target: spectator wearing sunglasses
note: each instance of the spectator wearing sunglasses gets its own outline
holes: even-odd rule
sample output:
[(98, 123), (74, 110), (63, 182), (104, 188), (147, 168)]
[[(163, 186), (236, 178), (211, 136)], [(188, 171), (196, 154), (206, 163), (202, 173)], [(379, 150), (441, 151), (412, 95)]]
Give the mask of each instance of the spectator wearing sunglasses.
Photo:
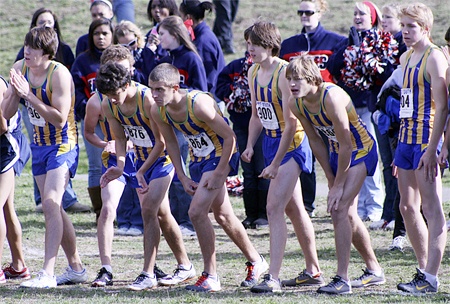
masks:
[[(327, 82), (333, 82), (332, 77), (327, 69), (328, 61), (333, 52), (332, 48), (346, 37), (333, 32), (325, 30), (320, 23), (322, 17), (328, 9), (328, 3), (324, 0), (301, 0), (297, 13), (303, 26), (301, 33), (286, 39), (281, 43), (280, 57), (286, 61), (290, 61), (295, 57), (305, 53), (310, 54), (319, 68), (323, 79)], [(316, 183), (315, 166), (313, 166), (313, 170), (310, 174), (302, 171), (300, 178), (304, 203), (306, 210), (310, 216), (314, 216), (315, 204)]]
[[(153, 57), (151, 51), (145, 52), (145, 38), (142, 34), (140, 29), (133, 23), (129, 21), (122, 21), (115, 27), (113, 41), (114, 44), (119, 44), (125, 47), (130, 51), (133, 56), (134, 60), (133, 73), (133, 80), (142, 84), (146, 85), (147, 81), (148, 75), (153, 67), (157, 65), (153, 63)], [(146, 69), (146, 64), (151, 66), (146, 74), (143, 72), (148, 69)], [(147, 57), (151, 57), (149, 61), (145, 61)]]

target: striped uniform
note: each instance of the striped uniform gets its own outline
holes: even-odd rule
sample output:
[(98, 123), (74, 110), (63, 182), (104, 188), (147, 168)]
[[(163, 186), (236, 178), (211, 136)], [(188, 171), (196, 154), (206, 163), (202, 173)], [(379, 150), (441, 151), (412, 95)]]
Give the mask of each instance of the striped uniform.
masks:
[[(71, 93), (71, 105), (65, 125), (61, 129), (46, 121), (34, 108), (27, 100), (21, 100), (27, 108), (28, 114), (30, 121), (33, 126), (33, 143), (31, 144), (32, 154), (32, 169), (33, 175), (41, 175), (45, 174), (50, 170), (58, 168), (62, 166), (67, 166), (71, 177), (75, 175), (78, 163), (78, 159), (77, 128), (74, 115), (74, 110), (75, 96), (73, 90)], [(54, 71), (64, 65), (51, 60), (44, 82), (39, 86), (32, 86), (29, 77), (30, 77), (28, 68), (23, 60), (22, 73), (30, 85), (31, 92), (46, 105), (52, 106), (52, 79)]]
[[(373, 159), (371, 154), (376, 153), (376, 147), (375, 142), (372, 136), (368, 131), (364, 123), (356, 112), (353, 103), (350, 103), (347, 110), (351, 135), (352, 149), (352, 154), (351, 167), (362, 161), (365, 161), (369, 177), (373, 175), (375, 168), (373, 165), (374, 160), (376, 166), (377, 156)], [(318, 113), (312, 113), (306, 108), (302, 98), (297, 98), (295, 102), (296, 107), (302, 116), (303, 115), (318, 130), (328, 137), (329, 141), (329, 146), (331, 154), (330, 162), (335, 174), (337, 169), (337, 159), (339, 148), (339, 143), (337, 140), (332, 122), (327, 114), (324, 102), (327, 95), (332, 88), (340, 88), (331, 83), (323, 83), (320, 88), (321, 92), (319, 101), (320, 103), (320, 109)], [(369, 155), (370, 161), (368, 164), (367, 159)], [(332, 161), (336, 163), (331, 163)]]
[[(130, 86), (137, 88), (136, 101), (136, 111), (130, 116), (123, 115), (118, 106), (111, 103), (109, 99), (106, 100), (108, 103), (109, 108), (114, 117), (120, 122), (129, 138), (134, 143), (135, 161), (136, 171), (141, 167), (150, 154), (155, 143), (155, 138), (150, 126), (150, 120), (146, 115), (144, 109), (144, 101), (146, 92), (149, 88), (133, 81), (132, 81)], [(148, 181), (152, 179), (168, 175), (173, 170), (173, 166), (169, 156), (167, 154), (165, 149), (160, 155), (158, 159), (150, 168), (145, 176)]]
[(396, 150), (395, 159), (395, 164), (400, 168), (408, 170), (416, 169), (421, 156), (425, 151), (429, 143), (433, 128), (435, 109), (435, 104), (432, 95), (432, 89), (431, 84), (426, 75), (426, 62), (432, 51), (438, 51), (438, 47), (433, 45), (428, 48), (424, 53), (422, 57), (416, 65), (411, 65), (410, 61), (413, 51), (411, 50), (407, 53), (403, 76), (402, 98), (400, 104), (400, 119), (399, 144)]
[[(138, 184), (135, 178), (136, 171), (134, 165), (134, 152), (128, 151), (127, 150), (123, 175), (117, 179), (123, 183), (131, 183), (134, 185)], [(104, 141), (108, 142), (116, 139), (111, 130), (109, 124), (106, 118), (102, 114), (102, 118), (99, 118), (98, 122), (104, 136)], [(103, 151), (102, 154), (102, 173), (105, 173), (108, 168), (113, 167), (117, 165), (117, 160), (116, 155)], [(103, 95), (97, 91), (95, 93), (98, 97), (101, 106)]]
[[(265, 134), (263, 144), (263, 149), (266, 165), (270, 164), (276, 154), (282, 134), (285, 128), (285, 123), (283, 115), (283, 108), (282, 99), (278, 92), (278, 81), (281, 74), (285, 72), (285, 69), (288, 63), (282, 59), (276, 68), (271, 79), (267, 85), (263, 86), (259, 84), (257, 75), (260, 65), (256, 64), (250, 79), (253, 83), (253, 93), (255, 97), (258, 116), (265, 130)], [(312, 153), (309, 147), (303, 128), (297, 119), (296, 131), (286, 155), (281, 164), (287, 162), (290, 158), (294, 156), (299, 164), (300, 168), (307, 173), (310, 173), (312, 169)], [(301, 152), (303, 160), (298, 159), (295, 154)]]
[[(216, 166), (219, 162), (215, 159), (222, 157), (223, 138), (217, 135), (207, 124), (196, 117), (194, 111), (195, 99), (200, 94), (208, 94), (204, 92), (195, 90), (189, 90), (186, 96), (187, 117), (185, 121), (181, 122), (177, 122), (173, 120), (168, 112), (166, 107), (159, 107), (160, 116), (163, 121), (183, 133), (189, 145), (190, 156), (191, 158), (190, 169), (191, 177), (198, 182), (201, 176), (201, 172), (194, 177), (192, 169), (194, 164), (198, 164), (205, 163), (212, 160)], [(230, 161), (231, 171), (228, 175), (235, 175), (239, 161), (239, 155), (235, 146), (232, 158)], [(215, 110), (220, 116), (224, 116), (216, 104), (215, 105)], [(210, 168), (210, 170), (199, 170), (203, 172), (212, 170), (215, 168)]]
[[(42, 118), (28, 101), (24, 101), (27, 108), (30, 121), (33, 124), (34, 128), (33, 144), (37, 146), (69, 145), (72, 149), (77, 143), (77, 128), (74, 116), (74, 109), (75, 97), (74, 92), (72, 92), (70, 109), (66, 124), (63, 128), (58, 128), (47, 122)], [(30, 87), (33, 94), (47, 105), (52, 106), (52, 81), (51, 81), (54, 71), (62, 65), (56, 61), (51, 61), (46, 78), (42, 85), (37, 87), (32, 86), (29, 80), (29, 76), (28, 69), (25, 64), (23, 64), (22, 73), (30, 84)]]

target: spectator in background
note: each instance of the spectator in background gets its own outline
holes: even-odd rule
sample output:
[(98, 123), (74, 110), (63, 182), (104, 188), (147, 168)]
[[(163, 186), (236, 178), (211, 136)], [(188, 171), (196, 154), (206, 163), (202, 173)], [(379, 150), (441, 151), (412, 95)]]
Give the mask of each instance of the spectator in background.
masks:
[[(72, 67), (71, 72), (75, 86), (75, 116), (77, 121), (81, 121), (81, 131), (84, 135), (84, 126), (85, 110), (87, 101), (96, 92), (95, 80), (98, 69), (100, 65), (100, 57), (103, 51), (112, 44), (113, 34), (113, 27), (110, 19), (100, 18), (93, 21), (90, 26), (88, 35), (89, 49), (78, 56), (75, 61)], [(102, 149), (94, 146), (88, 142), (85, 138), (83, 138), (88, 159), (88, 190), (94, 210), (98, 214), (102, 206), (100, 184), (100, 178), (102, 174)], [(103, 137), (100, 125), (97, 123), (95, 129), (95, 133), (101, 138)]]
[[(252, 112), (250, 93), (248, 82), (248, 71), (253, 63), (252, 58), (247, 50), (244, 57), (233, 61), (224, 68), (219, 74), (216, 87), (216, 97), (220, 100), (225, 102), (234, 131), (236, 135), (239, 151), (244, 151), (247, 145), (249, 123)], [(260, 228), (268, 225), (266, 209), (269, 184), (269, 180), (259, 177), (265, 166), (262, 145), (264, 134), (262, 131), (253, 148), (254, 154), (250, 162), (241, 161), (244, 181), (243, 199), (246, 217), (242, 222), (244, 228)], [(244, 38), (246, 42), (248, 38), (249, 29), (244, 32)]]
[(214, 3), (216, 13), (216, 17), (214, 23), (213, 31), (216, 35), (225, 54), (234, 54), (235, 52), (233, 44), (233, 37), (232, 24), (236, 18), (239, 2), (239, 0), (213, 0), (213, 5)]
[[(306, 53), (313, 56), (315, 62), (319, 68), (324, 81), (333, 82), (332, 77), (326, 67), (335, 45), (345, 38), (345, 37), (333, 32), (325, 30), (319, 22), (328, 9), (328, 3), (324, 0), (301, 0), (297, 13), (300, 18), (301, 23), (303, 27), (300, 34), (288, 38), (281, 43), (280, 58), (289, 61), (294, 57)], [(311, 173), (302, 172), (300, 176), (304, 205), (310, 216), (314, 216), (315, 204), (314, 204), (316, 192), (316, 178), (314, 162), (313, 161), (313, 168)]]
[[(56, 15), (49, 9), (41, 8), (34, 12), (30, 26), (30, 29), (36, 27), (36, 26), (43, 27), (43, 26), (52, 28), (56, 31), (59, 42), (57, 52), (55, 56), (55, 60), (65, 65), (69, 70), (75, 59), (72, 50), (69, 45), (63, 41), (58, 19)], [(89, 212), (91, 208), (78, 202), (77, 196), (72, 187), (72, 181), (70, 179), (63, 196), (62, 205), (65, 210), (69, 212)], [(27, 110), (25, 106), (22, 106), (22, 119), (27, 130), (30, 142), (33, 142), (33, 127), (30, 122)], [(42, 213), (41, 196), (35, 181), (33, 181), (34, 185), (34, 197), (36, 205), (36, 212)], [(22, 46), (16, 58), (16, 61), (20, 60), (24, 58), (24, 49)]]
[[(91, 21), (101, 18), (105, 18), (110, 20), (114, 17), (112, 5), (110, 1), (106, 0), (93, 0), (90, 6)], [(89, 34), (85, 34), (80, 37), (77, 42), (76, 49), (76, 56), (77, 58), (80, 54), (89, 49)]]
[(185, 0), (180, 5), (180, 9), (181, 17), (185, 20), (192, 20), (192, 26), (194, 30), (195, 38), (194, 43), (200, 56), (202, 59), (206, 74), (207, 80), (208, 91), (212, 93), (214, 92), (214, 88), (216, 84), (218, 75), (225, 66), (225, 60), (218, 40), (214, 33), (211, 30), (204, 20), (206, 11), (212, 12), (214, 5), (208, 1), (201, 2), (198, 0)]
[(127, 48), (131, 53), (134, 59), (133, 74), (133, 80), (140, 83), (145, 85), (147, 82), (149, 71), (145, 76), (143, 71), (148, 69), (145, 67), (146, 63), (145, 57), (147, 53), (145, 51), (145, 39), (140, 30), (135, 24), (129, 21), (122, 21), (115, 27), (114, 31), (113, 44), (119, 44)]

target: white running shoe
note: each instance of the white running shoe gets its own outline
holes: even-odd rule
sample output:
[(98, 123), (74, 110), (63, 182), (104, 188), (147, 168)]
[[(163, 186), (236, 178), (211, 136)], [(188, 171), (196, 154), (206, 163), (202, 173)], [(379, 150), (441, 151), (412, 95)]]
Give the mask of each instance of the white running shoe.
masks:
[(29, 280), (22, 283), (21, 283), (20, 287), (23, 288), (54, 288), (57, 286), (57, 282), (55, 276), (51, 276), (47, 274), (44, 270), (41, 270), (37, 275), (35, 278)]
[(84, 269), (80, 272), (77, 272), (73, 270), (71, 266), (68, 266), (65, 273), (56, 277), (57, 285), (70, 285), (75, 284), (82, 283), (86, 282), (88, 278), (87, 275), (86, 269)]
[(406, 237), (404, 236), (398, 236), (394, 238), (391, 245), (389, 246), (389, 250), (393, 251), (394, 250), (398, 250), (403, 251), (403, 247), (404, 247), (406, 241)]
[(155, 288), (158, 284), (155, 276), (151, 277), (145, 274), (141, 273), (135, 280), (132, 284), (128, 286), (128, 290), (138, 291)]
[(269, 266), (265, 259), (262, 255), (260, 255), (261, 259), (260, 261), (256, 262), (246, 262), (246, 265), (247, 275), (244, 281), (241, 282), (241, 287), (252, 287), (258, 283), (258, 280), (261, 275), (268, 270)]
[(132, 227), (128, 229), (124, 235), (131, 236), (139, 236), (143, 234), (143, 233), (140, 229)]
[(369, 226), (369, 229), (374, 230), (378, 230), (385, 229), (385, 228), (389, 223), (383, 219), (380, 219), (382, 220), (372, 222)]
[(182, 235), (185, 236), (195, 237), (197, 236), (195, 231), (188, 228), (184, 226), (182, 226), (180, 225), (179, 227)]
[(178, 265), (174, 272), (174, 275), (158, 280), (158, 284), (165, 286), (172, 286), (189, 280), (194, 278), (196, 276), (196, 272), (194, 267), (192, 263), (190, 269), (185, 269), (183, 265)]
[(392, 220), (385, 228), (385, 230), (390, 231), (394, 230), (395, 226), (395, 220)]
[(128, 230), (128, 228), (126, 227), (120, 227), (122, 228), (118, 228), (115, 232), (116, 235), (126, 235)]

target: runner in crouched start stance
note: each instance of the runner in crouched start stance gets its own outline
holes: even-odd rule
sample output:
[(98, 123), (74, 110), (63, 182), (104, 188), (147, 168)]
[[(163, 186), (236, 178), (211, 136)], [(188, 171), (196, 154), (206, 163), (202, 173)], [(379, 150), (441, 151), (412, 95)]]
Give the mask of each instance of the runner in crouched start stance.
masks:
[[(259, 277), (268, 267), (267, 262), (256, 250), (249, 240), (244, 228), (234, 213), (225, 186), (226, 176), (237, 174), (239, 155), (236, 150), (236, 140), (232, 130), (223, 117), (214, 99), (204, 92), (195, 90), (184, 90), (179, 87), (180, 75), (176, 67), (169, 64), (160, 64), (151, 72), (149, 79), (149, 85), (152, 91), (152, 95), (158, 107), (152, 107), (152, 117), (156, 122), (166, 141), (167, 150), (173, 162), (179, 178), (188, 194), (193, 195), (192, 201), (189, 211), (189, 215), (196, 230), (204, 261), (204, 269), (196, 284), (186, 286), (186, 290), (205, 292), (219, 291), (221, 287), (216, 267), (215, 236), (213, 227), (208, 215), (210, 208), (213, 212), (216, 220), (248, 259), (247, 265), (248, 275), (240, 286), (249, 287), (255, 285)], [(173, 128), (180, 130), (188, 140), (191, 158), (190, 167), (191, 180), (184, 172), (176, 137)]]

